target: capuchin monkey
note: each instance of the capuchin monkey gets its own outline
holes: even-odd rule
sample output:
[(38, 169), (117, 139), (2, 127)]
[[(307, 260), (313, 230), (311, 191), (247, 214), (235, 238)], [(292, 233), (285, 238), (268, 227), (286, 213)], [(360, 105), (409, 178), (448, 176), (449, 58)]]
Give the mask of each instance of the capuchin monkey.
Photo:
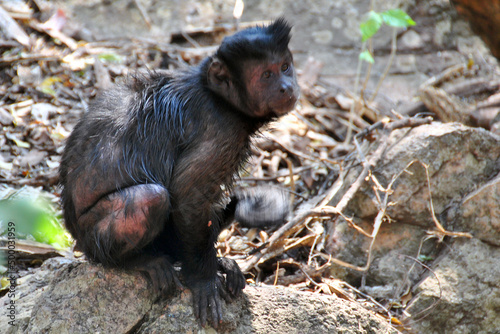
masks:
[(262, 126), (293, 110), (299, 95), (292, 55), (288, 48), (291, 26), (281, 17), (269, 25), (249, 28), (225, 38), (215, 54), (203, 60), (198, 66), (169, 72), (137, 75), (125, 85), (106, 92), (96, 99), (74, 129), (67, 142), (60, 167), (60, 181), (63, 188), (62, 201), (66, 226), (76, 241), (78, 249), (84, 252), (90, 261), (101, 263), (105, 266), (139, 270), (147, 275), (156, 289), (164, 294), (182, 285), (172, 264), (180, 261), (183, 281), (193, 293), (195, 314), (203, 327), (209, 319), (214, 327), (222, 321), (221, 300), (238, 295), (245, 286), (245, 278), (234, 260), (218, 257), (214, 246), (220, 230), (235, 217), (245, 226), (262, 226), (282, 223), (289, 211), (288, 200), (284, 192), (269, 187), (235, 193), (228, 198), (223, 189), (232, 189), (234, 178), (249, 154), (250, 140)]

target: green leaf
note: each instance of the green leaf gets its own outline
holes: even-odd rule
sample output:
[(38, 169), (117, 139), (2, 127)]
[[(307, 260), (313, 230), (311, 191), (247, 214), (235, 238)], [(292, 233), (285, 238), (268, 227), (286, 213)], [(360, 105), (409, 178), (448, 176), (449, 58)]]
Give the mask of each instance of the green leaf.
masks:
[(44, 196), (44, 194), (35, 189), (33, 190), (25, 190), (22, 188), (14, 194), (0, 200), (0, 237), (8, 237), (10, 233), (14, 233), (16, 239), (28, 239), (52, 245), (57, 249), (69, 248), (71, 241), (68, 234), (61, 224), (60, 219), (58, 215), (56, 206)]
[(114, 63), (118, 64), (122, 62), (122, 57), (114, 53), (103, 53), (98, 55), (99, 60), (109, 63)]
[(369, 15), (368, 19), (360, 24), (360, 28), (362, 36), (362, 40), (363, 42), (367, 40), (373, 36), (380, 28), (383, 22), (382, 16), (380, 14), (373, 11), (370, 11), (368, 15)]
[(418, 260), (423, 262), (430, 261), (434, 260), (434, 257), (425, 255), (424, 254), (420, 254), (418, 257)]
[(416, 24), (407, 13), (402, 10), (398, 9), (392, 9), (384, 12), (380, 14), (385, 24), (392, 27), (406, 27), (413, 26)]
[(374, 59), (370, 52), (368, 50), (364, 50), (366, 51), (361, 52), (359, 56), (359, 60), (360, 59), (367, 62), (372, 64), (374, 63)]

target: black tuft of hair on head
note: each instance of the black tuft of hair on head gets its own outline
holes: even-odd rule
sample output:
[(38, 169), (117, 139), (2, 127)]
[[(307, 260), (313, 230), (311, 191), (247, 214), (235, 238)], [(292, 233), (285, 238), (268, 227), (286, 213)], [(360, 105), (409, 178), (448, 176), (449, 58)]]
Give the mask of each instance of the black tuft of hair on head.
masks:
[(272, 24), (266, 27), (268, 33), (272, 36), (272, 40), (278, 50), (283, 50), (287, 49), (291, 38), (290, 34), (292, 26), (286, 21), (284, 17), (279, 17), (281, 18), (276, 19)]
[(284, 54), (288, 49), (288, 45), (291, 38), (290, 32), (292, 27), (282, 16), (266, 26), (258, 26), (245, 29), (225, 38), (216, 53), (215, 56), (231, 67), (235, 66), (243, 60), (250, 59), (265, 59), (271, 53)]

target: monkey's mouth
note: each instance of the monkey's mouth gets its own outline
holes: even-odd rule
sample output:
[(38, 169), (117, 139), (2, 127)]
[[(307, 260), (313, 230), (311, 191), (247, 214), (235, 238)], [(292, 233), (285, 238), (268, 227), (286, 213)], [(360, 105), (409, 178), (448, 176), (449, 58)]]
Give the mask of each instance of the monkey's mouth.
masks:
[(290, 96), (289, 98), (283, 99), (282, 100), (276, 107), (272, 107), (273, 112), (278, 116), (281, 116), (289, 112), (294, 109), (296, 104), (298, 100), (298, 96)]

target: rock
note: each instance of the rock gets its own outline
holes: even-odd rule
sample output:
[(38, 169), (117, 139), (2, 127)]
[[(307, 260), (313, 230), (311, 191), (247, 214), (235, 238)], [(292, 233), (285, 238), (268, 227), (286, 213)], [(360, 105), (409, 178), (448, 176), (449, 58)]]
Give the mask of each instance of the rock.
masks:
[(499, 333), (500, 327), (499, 311), (500, 307), (500, 248), (484, 243), (477, 239), (468, 240), (462, 239), (455, 242), (433, 266), (433, 273), (428, 273), (415, 290), (416, 296), (405, 311), (410, 315), (406, 320), (417, 333), (439, 334), (466, 333)]
[[(383, 186), (387, 186), (393, 177), (401, 172), (413, 161), (418, 161), (428, 165), (429, 176), (431, 183), (433, 205), (437, 216), (444, 212), (452, 202), (460, 202), (465, 195), (473, 191), (497, 174), (500, 170), (500, 138), (485, 129), (467, 127), (457, 123), (434, 123), (409, 130), (405, 129), (394, 131), (388, 140), (392, 143), (380, 163), (373, 169), (376, 177)], [(429, 203), (429, 194), (425, 170), (420, 163), (414, 163), (409, 169), (410, 173), (404, 173), (397, 179), (392, 188), (394, 192), (391, 196), (391, 201), (396, 204), (388, 209), (388, 215), (397, 222), (410, 223), (426, 227), (432, 227), (431, 215), (428, 207)], [(366, 185), (351, 201), (346, 213), (356, 213), (357, 218), (371, 218), (376, 216), (378, 209), (375, 203), (375, 196), (370, 185)], [(348, 176), (348, 181), (353, 181), (355, 177), (355, 172)]]
[(400, 55), (395, 61), (391, 70), (391, 73), (405, 74), (410, 73), (416, 73), (417, 71), (417, 61), (415, 55)]
[(185, 1), (154, 1), (138, 2), (125, 0), (105, 1), (94, 1), (68, 0), (60, 4), (82, 30), (86, 32), (88, 38), (98, 39), (135, 38), (153, 38), (157, 41), (166, 43), (170, 42), (171, 34), (186, 31), (192, 28), (213, 27), (216, 19), (231, 23), (234, 1), (222, 0), (210, 2), (202, 2), (193, 0)]
[[(353, 304), (331, 296), (313, 294), (271, 287), (245, 287), (245, 297), (226, 305), (223, 309), (225, 319), (216, 333), (343, 333), (373, 333), (386, 330), (388, 334), (397, 332), (365, 310)], [(180, 300), (176, 298), (162, 310), (163, 315), (155, 314), (155, 319), (144, 324), (139, 328), (138, 333), (184, 333), (195, 332), (200, 328), (194, 320), (189, 293)]]
[[(0, 332), (7, 333), (120, 333), (130, 332), (152, 306), (152, 294), (145, 279), (138, 275), (122, 273), (117, 270), (105, 270), (100, 266), (93, 266), (86, 263), (70, 261), (57, 258), (46, 261), (40, 270), (34, 274), (21, 279), (20, 289), (27, 286), (36, 287), (36, 290), (25, 294), (21, 289), (19, 298), (16, 302), (21, 311), (22, 316), (18, 317), (19, 326), (17, 331), (4, 322), (0, 322)], [(9, 300), (4, 296), (0, 301), (0, 305), (5, 303)]]
[[(498, 311), (500, 303), (500, 194), (500, 137), (480, 128), (472, 128), (456, 123), (434, 123), (416, 128), (394, 131), (389, 138), (389, 145), (383, 158), (371, 169), (382, 187), (387, 187), (393, 176), (399, 175), (392, 187), (391, 204), (387, 209), (389, 220), (383, 222), (377, 234), (371, 254), (372, 262), (366, 274), (336, 265), (332, 267), (332, 274), (353, 284), (363, 279), (365, 283), (364, 290), (373, 296), (388, 301), (414, 297), (406, 311), (410, 313), (404, 322), (418, 333), (494, 333), (500, 326)], [(342, 219), (337, 219), (329, 228), (327, 250), (335, 257), (361, 267), (367, 263), (371, 239), (354, 230), (351, 224)], [(353, 197), (343, 214), (353, 218), (353, 222), (369, 233), (373, 231), (374, 219), (379, 210), (372, 182), (366, 182)], [(457, 238), (450, 241), (446, 239), (430, 238), (428, 232), (437, 230), (430, 211), (429, 192), (426, 173), (422, 163), (428, 167), (435, 216), (446, 231), (469, 232), (474, 239)], [(345, 183), (348, 188), (360, 172), (353, 169), (348, 173)], [(341, 192), (330, 204), (335, 206), (345, 191)], [(414, 259), (419, 260), (432, 268), (431, 272)], [(407, 172), (403, 172), (412, 161), (419, 161), (407, 168)], [(379, 191), (379, 195), (382, 199), (386, 194)], [(438, 283), (432, 272), (440, 278)], [(418, 289), (413, 288), (419, 281)], [(428, 309), (435, 302), (440, 302)]]
[[(59, 258), (53, 258), (45, 262), (36, 272), (21, 279), (16, 291), (17, 296), (15, 302), (18, 312), (16, 318), (17, 327), (10, 326), (5, 316), (0, 321), (0, 333), (193, 333), (215, 333), (215, 330), (209, 327), (202, 329), (194, 318), (190, 292), (186, 290), (164, 301), (153, 294), (145, 279), (140, 274), (106, 269), (99, 265)], [(314, 294), (270, 287), (246, 287), (243, 296), (228, 304), (223, 303), (224, 320), (217, 332), (222, 333), (378, 333), (398, 333), (387, 322), (359, 305), (333, 296)], [(0, 299), (0, 305), (5, 308), (10, 301), (7, 295)]]
[(400, 43), (401, 41), (401, 48), (404, 49), (408, 49), (413, 50), (422, 48), (424, 46), (424, 42), (423, 40), (417, 32), (413, 30), (409, 30), (401, 36)]
[(322, 44), (327, 44), (331, 42), (333, 38), (333, 33), (329, 30), (323, 30), (319, 31), (316, 31), (312, 33), (312, 38), (314, 39), (315, 43)]
[(435, 32), (433, 36), (433, 41), (435, 45), (443, 47), (446, 42), (446, 37), (451, 33), (452, 29), (451, 24), (452, 26), (452, 22), (450, 18), (445, 18), (445, 19), (436, 23), (436, 28)]
[[(365, 290), (370, 294), (376, 290), (375, 296), (380, 298), (391, 299), (399, 295), (408, 287), (418, 281), (425, 269), (420, 266), (415, 266), (412, 258), (418, 257), (418, 252), (421, 242), (427, 235), (424, 228), (399, 222), (391, 224), (384, 223), (378, 232), (372, 253), (372, 261), (366, 276), (366, 285)], [(327, 242), (327, 250), (333, 257), (360, 267), (364, 267), (368, 260), (368, 251), (371, 240), (357, 232), (344, 219), (338, 219), (334, 225), (328, 228), (328, 234), (330, 238)], [(363, 276), (363, 272), (353, 270), (334, 264), (330, 271), (333, 277), (344, 280), (353, 285), (359, 285), (359, 281)], [(438, 255), (441, 245), (433, 240), (424, 243), (420, 254), (432, 259)], [(369, 233), (373, 230), (373, 220), (366, 219), (362, 220), (354, 218), (355, 223)]]
[(469, 194), (457, 205), (452, 206), (447, 215), (447, 220), (450, 224), (453, 230), (465, 230), (469, 231), (477, 238), (491, 245), (500, 246), (500, 173), (494, 178), (488, 182)]

